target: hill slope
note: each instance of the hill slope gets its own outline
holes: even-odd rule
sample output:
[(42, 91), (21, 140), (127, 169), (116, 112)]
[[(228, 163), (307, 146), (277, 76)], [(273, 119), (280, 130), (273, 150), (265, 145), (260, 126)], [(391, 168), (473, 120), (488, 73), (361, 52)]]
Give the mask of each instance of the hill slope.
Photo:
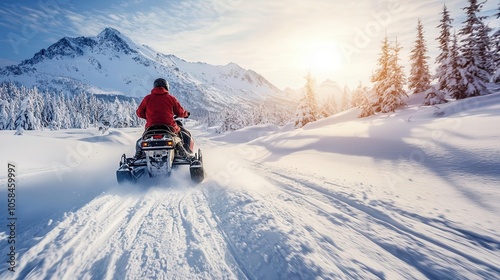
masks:
[[(122, 152), (132, 153), (134, 144), (141, 131), (137, 129), (112, 130), (107, 136), (91, 130), (28, 131), (22, 136), (14, 136), (10, 131), (1, 131), (0, 165), (7, 166), (8, 160), (17, 166), (17, 196), (16, 273), (9, 272), (5, 263), (0, 267), (2, 279), (88, 278), (255, 279), (500, 279), (500, 224), (498, 219), (500, 194), (500, 133), (496, 127), (500, 118), (500, 93), (433, 107), (413, 106), (393, 114), (357, 119), (355, 110), (310, 124), (299, 130), (261, 125), (222, 135), (212, 135), (199, 129), (194, 122), (188, 125), (204, 154), (207, 177), (200, 185), (192, 186), (187, 169), (178, 168), (170, 180), (144, 180), (141, 184), (120, 186), (115, 183), (114, 172)], [(0, 245), (1, 255), (8, 255), (9, 230), (4, 225)], [(7, 211), (0, 211), (0, 219), (7, 220)], [(7, 182), (7, 173), (1, 173), (1, 183)], [(7, 197), (6, 188), (1, 188), (0, 197)]]

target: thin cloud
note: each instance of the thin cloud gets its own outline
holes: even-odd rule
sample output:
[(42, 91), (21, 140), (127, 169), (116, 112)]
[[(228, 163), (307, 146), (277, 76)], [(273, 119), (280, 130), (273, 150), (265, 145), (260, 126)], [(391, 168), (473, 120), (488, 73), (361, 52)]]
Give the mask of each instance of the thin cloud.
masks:
[[(148, 45), (164, 53), (171, 53), (190, 61), (200, 61), (216, 64), (237, 63), (245, 68), (250, 68), (268, 77), (279, 86), (296, 84), (297, 76), (300, 81), (307, 70), (297, 62), (302, 52), (310, 52), (307, 42), (316, 41), (336, 45), (343, 56), (345, 65), (343, 71), (330, 79), (351, 80), (355, 85), (362, 76), (366, 82), (375, 67), (382, 39), (387, 34), (391, 40), (397, 39), (402, 43), (404, 56), (408, 53), (415, 39), (415, 30), (418, 17), (423, 20), (426, 38), (432, 58), (436, 51), (437, 27), (443, 2), (435, 0), (412, 1), (408, 0), (348, 1), (316, 0), (271, 1), (265, 0), (244, 1), (240, 0), (154, 1), (139, 0), (117, 2), (106, 9), (79, 10), (68, 4), (42, 7), (36, 5), (28, 7), (19, 5), (5, 6), (0, 10), (0, 25), (21, 32), (20, 25), (26, 30), (47, 34), (51, 38), (59, 38), (63, 36), (94, 36), (107, 27), (114, 27), (138, 43)], [(463, 8), (467, 3), (462, 0), (448, 0), (446, 4), (455, 20), (454, 25), (459, 28), (463, 20)], [(487, 0), (484, 10), (495, 9), (497, 4)], [(346, 53), (346, 49), (354, 52)]]

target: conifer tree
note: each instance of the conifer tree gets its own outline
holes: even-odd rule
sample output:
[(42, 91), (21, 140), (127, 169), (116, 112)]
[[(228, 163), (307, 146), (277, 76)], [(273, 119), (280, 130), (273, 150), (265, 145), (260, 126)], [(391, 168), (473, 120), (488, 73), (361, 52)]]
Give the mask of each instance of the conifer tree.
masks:
[(376, 95), (372, 98), (374, 99), (373, 108), (374, 112), (381, 112), (383, 95), (391, 86), (388, 82), (388, 79), (390, 71), (389, 67), (390, 53), (390, 47), (387, 34), (382, 42), (382, 46), (380, 56), (378, 60), (378, 65), (379, 67), (372, 76), (371, 80), (374, 84), (374, 92), (372, 92)]
[(372, 115), (375, 114), (374, 108), (373, 107), (372, 102), (369, 97), (370, 96), (376, 96), (376, 93), (372, 92), (366, 92), (362, 95), (361, 100), (361, 102), (359, 106), (359, 107), (361, 110), (360, 114), (357, 116), (360, 118), (367, 117)]
[(120, 100), (116, 97), (113, 103), (109, 106), (109, 114), (111, 118), (111, 119), (110, 123), (112, 127), (117, 128), (125, 127), (125, 118), (124, 113), (123, 106)]
[(482, 42), (480, 42), (482, 36), (480, 36), (482, 28), (485, 28), (481, 18), (478, 15), (482, 6), (483, 5), (476, 0), (469, 0), (469, 6), (463, 9), (466, 11), (466, 19), (462, 28), (458, 34), (462, 36), (461, 55), (463, 57), (460, 69), (463, 73), (463, 80), (465, 92), (462, 96), (463, 98), (477, 96), (488, 93), (486, 86), (486, 84), (489, 80), (489, 75), (487, 70), (487, 66), (485, 62), (488, 58), (488, 53), (486, 53)]
[(327, 117), (331, 116), (335, 114), (339, 111), (337, 103), (333, 94), (332, 94), (328, 96), (321, 107), (320, 111), (321, 117)]
[(56, 105), (58, 109), (58, 115), (60, 118), (60, 129), (63, 129), (72, 128), (72, 125), (70, 111), (70, 106), (67, 105), (70, 103), (65, 96), (61, 94), (61, 95), (58, 96), (56, 103)]
[(448, 83), (446, 88), (448, 94), (452, 97), (456, 99), (461, 99), (465, 98), (465, 90), (466, 84), (463, 82), (465, 78), (464, 73), (461, 68), (463, 57), (460, 56), (457, 36), (455, 33), (452, 38), (452, 43), (450, 47), (449, 60), (449, 67), (448, 71), (447, 76)]
[(19, 107), (18, 104), (15, 103), (11, 101), (11, 104), (8, 104), (8, 106), (7, 113), (9, 114), (8, 116), (7, 123), (4, 129), (6, 130), (10, 130), (15, 129), (14, 125), (15, 117), (17, 116), (16, 112), (16, 108)]
[(62, 108), (58, 107), (57, 104), (58, 99), (54, 96), (55, 97), (51, 100), (50, 105), (53, 109), (53, 114), (49, 124), (48, 125), (49, 129), (53, 130), (57, 130), (62, 129), (64, 116), (63, 115)]
[(31, 89), (27, 89), (27, 94), (28, 94), (32, 96), (33, 108), (33, 115), (34, 117), (37, 121), (40, 127), (41, 127), (42, 113), (44, 105), (44, 98), (40, 92), (37, 87), (35, 87)]
[[(488, 82), (490, 77), (492, 76), (495, 71), (495, 65), (494, 61), (496, 54), (493, 53), (492, 48), (492, 40), (489, 34), (491, 33), (492, 29), (481, 21), (479, 26), (477, 35), (478, 39), (477, 43), (478, 53), (482, 55), (479, 56), (480, 60), (479, 63), (484, 69), (488, 74), (486, 82)], [(480, 17), (483, 19), (486, 17)]]
[(222, 123), (219, 129), (221, 131), (231, 131), (239, 129), (243, 127), (244, 126), (241, 122), (241, 117), (240, 119), (236, 112), (237, 111), (225, 109), (223, 112)]
[(409, 80), (409, 89), (413, 91), (414, 94), (424, 92), (430, 87), (431, 78), (429, 70), (427, 51), (427, 48), (424, 36), (423, 26), (421, 21), (419, 18), (417, 26), (417, 37), (414, 48), (411, 51), (410, 60), (411, 58), (411, 68)]
[(494, 72), (491, 79), (491, 82), (496, 83), (500, 83), (500, 28), (498, 31), (494, 33), (492, 40), (493, 57), (493, 63), (495, 71)]
[(401, 48), (396, 39), (395, 45), (391, 47), (388, 42), (387, 35), (383, 42), (381, 55), (379, 59), (379, 68), (372, 77), (372, 82), (375, 82), (373, 93), (375, 96), (372, 97), (374, 103), (372, 103), (374, 112), (384, 112), (382, 113), (393, 112), (397, 108), (405, 104), (403, 97), (407, 95), (403, 88), (406, 80), (403, 70), (403, 66), (399, 65), (399, 55)]
[[(73, 121), (72, 127), (77, 128), (82, 128), (82, 129), (90, 127), (90, 118), (89, 99), (87, 93), (81, 93), (73, 97), (72, 104), (76, 110), (71, 110), (72, 118), (72, 123)], [(120, 112), (115, 112), (118, 113)]]
[(1, 99), (0, 100), (0, 130), (8, 129), (9, 123), (9, 122), (8, 103), (5, 101)]
[(442, 13), (442, 17), (438, 26), (440, 30), (440, 35), (437, 39), (439, 46), (440, 52), (436, 60), (437, 65), (435, 77), (438, 79), (438, 89), (444, 91), (448, 91), (449, 83), (449, 78), (448, 73), (450, 68), (451, 70), (449, 57), (450, 55), (450, 48), (451, 36), (452, 20), (446, 6), (444, 4)]
[(40, 129), (39, 119), (38, 121), (34, 116), (34, 107), (32, 98), (32, 95), (27, 95), (21, 103), (20, 109), (17, 115), (14, 123), (16, 130), (20, 131), (25, 130), (33, 130)]
[(54, 118), (55, 111), (56, 109), (54, 105), (54, 101), (52, 96), (48, 94), (46, 94), (45, 98), (46, 98), (42, 112), (41, 117), (41, 125), (44, 127), (50, 127), (51, 123)]
[[(491, 82), (496, 83), (500, 83), (500, 26), (493, 34), (491, 38), (491, 48), (492, 52), (493, 68), (494, 71), (491, 80)], [(500, 2), (499, 0), (499, 5), (497, 15), (496, 13), (496, 18), (500, 18)]]
[(357, 87), (353, 92), (353, 93), (351, 101), (351, 107), (359, 107), (363, 104), (364, 100), (365, 97), (368, 91), (368, 88), (366, 87), (360, 82)]
[(141, 123), (140, 119), (137, 115), (136, 112), (136, 108), (137, 110), (138, 106), (135, 99), (132, 99), (131, 106), (131, 126), (133, 127), (137, 127), (141, 125)]
[(435, 105), (445, 103), (448, 101), (444, 98), (446, 94), (442, 91), (438, 89), (438, 86), (431, 86), (425, 93), (425, 97), (423, 102), (422, 105), (427, 106)]
[(407, 104), (403, 101), (403, 97), (409, 97), (406, 93), (403, 88), (406, 80), (403, 70), (403, 66), (399, 64), (399, 54), (402, 48), (397, 40), (396, 41), (393, 47), (391, 47), (391, 54), (389, 58), (388, 65), (389, 72), (387, 78), (387, 83), (389, 86), (382, 94), (382, 98), (380, 106), (382, 113), (394, 112), (397, 108)]
[(300, 128), (307, 124), (307, 123), (316, 121), (318, 117), (318, 113), (317, 104), (315, 96), (314, 85), (314, 80), (309, 72), (305, 78), (306, 80), (306, 84), (305, 89), (306, 91), (297, 108), (295, 115), (294, 128)]

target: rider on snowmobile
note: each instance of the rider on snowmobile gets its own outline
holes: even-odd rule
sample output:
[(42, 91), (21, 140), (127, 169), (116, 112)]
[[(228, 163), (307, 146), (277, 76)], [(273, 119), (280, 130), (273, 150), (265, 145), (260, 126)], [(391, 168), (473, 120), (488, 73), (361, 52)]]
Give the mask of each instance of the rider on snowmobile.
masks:
[[(190, 113), (183, 108), (175, 97), (169, 93), (169, 84), (164, 78), (159, 78), (154, 81), (154, 87), (149, 95), (145, 96), (138, 108), (136, 112), (137, 116), (146, 120), (145, 130), (154, 125), (167, 125), (173, 128), (174, 132), (178, 134), (181, 130), (174, 119), (174, 116), (185, 118), (189, 117)], [(136, 158), (142, 154), (142, 150), (139, 144), (140, 138), (137, 143)]]

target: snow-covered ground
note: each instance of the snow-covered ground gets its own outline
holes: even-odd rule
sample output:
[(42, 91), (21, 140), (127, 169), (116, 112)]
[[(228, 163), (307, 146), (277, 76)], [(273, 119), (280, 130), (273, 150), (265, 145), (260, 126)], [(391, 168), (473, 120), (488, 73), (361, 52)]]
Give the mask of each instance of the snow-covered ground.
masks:
[[(204, 155), (207, 177), (200, 185), (192, 185), (187, 168), (178, 168), (169, 180), (147, 180), (137, 185), (118, 185), (114, 178), (121, 153), (131, 154), (141, 129), (112, 130), (103, 136), (96, 130), (27, 131), (23, 136), (14, 136), (14, 131), (1, 131), (0, 162), (0, 221), (1, 279), (361, 279), (500, 279), (500, 105), (500, 93), (432, 107), (412, 106), (394, 114), (358, 119), (354, 110), (307, 125), (302, 129), (261, 125), (222, 135), (211, 134), (189, 122), (189, 127)], [(16, 171), (15, 242), (16, 261), (15, 272), (9, 271), (10, 235), (7, 205), (7, 163), (14, 163)]]

